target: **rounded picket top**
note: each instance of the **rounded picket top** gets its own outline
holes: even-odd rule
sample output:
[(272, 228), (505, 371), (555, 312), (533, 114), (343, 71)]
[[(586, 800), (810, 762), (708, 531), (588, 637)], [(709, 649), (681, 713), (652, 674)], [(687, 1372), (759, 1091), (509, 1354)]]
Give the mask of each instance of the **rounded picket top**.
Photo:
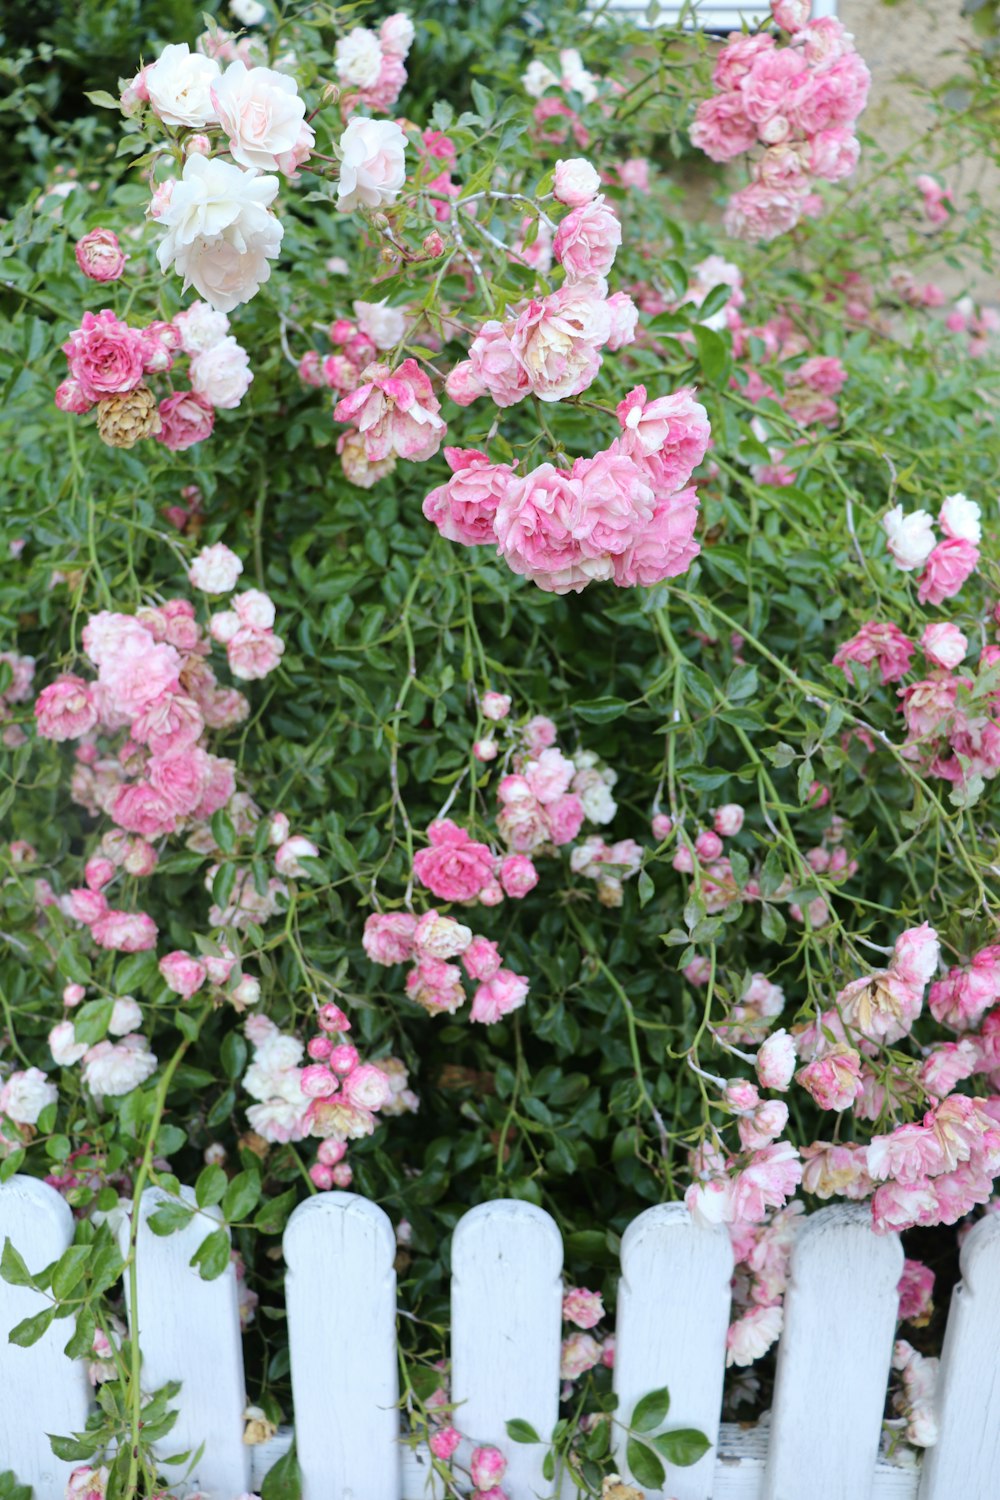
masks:
[(704, 1264), (706, 1257), (713, 1277), (722, 1277), (727, 1284), (733, 1273), (734, 1261), (731, 1240), (725, 1225), (699, 1226), (682, 1203), (659, 1204), (646, 1210), (630, 1223), (621, 1240), (621, 1261), (623, 1282), (627, 1282), (630, 1274), (634, 1275), (655, 1269), (662, 1256), (678, 1257), (691, 1255)]
[(556, 1223), (547, 1212), (532, 1203), (517, 1199), (502, 1199), (477, 1205), (462, 1216), (453, 1233), (451, 1254), (453, 1275), (479, 1265), (481, 1256), (497, 1261), (509, 1261), (524, 1255), (536, 1256), (538, 1268), (555, 1278), (561, 1277), (563, 1261), (562, 1239)]
[(371, 1271), (383, 1276), (392, 1274), (396, 1251), (395, 1235), (390, 1219), (380, 1207), (359, 1195), (341, 1190), (314, 1194), (295, 1208), (290, 1216), (283, 1235), (283, 1252), (289, 1273), (293, 1274), (318, 1254), (325, 1260), (332, 1254), (343, 1255), (350, 1245), (353, 1254), (368, 1256)]
[[(39, 1255), (50, 1249), (49, 1261), (63, 1252), (72, 1241), (74, 1220), (71, 1209), (60, 1193), (45, 1181), (28, 1176), (16, 1175), (0, 1186), (0, 1235), (10, 1239), (26, 1258), (31, 1254), (30, 1240), (39, 1245)], [(47, 1261), (39, 1259), (34, 1269), (40, 1269)]]
[(960, 1287), (966, 1296), (974, 1297), (981, 1290), (1000, 1296), (1000, 1214), (988, 1214), (973, 1226), (962, 1243), (959, 1257), (962, 1280)]
[(870, 1205), (866, 1203), (840, 1203), (829, 1205), (804, 1217), (796, 1232), (791, 1262), (790, 1280), (806, 1278), (812, 1283), (813, 1265), (818, 1263), (825, 1270), (838, 1264), (841, 1255), (859, 1259), (863, 1267), (866, 1286), (875, 1291), (895, 1291), (903, 1268), (903, 1250), (898, 1234), (879, 1234), (873, 1230)]

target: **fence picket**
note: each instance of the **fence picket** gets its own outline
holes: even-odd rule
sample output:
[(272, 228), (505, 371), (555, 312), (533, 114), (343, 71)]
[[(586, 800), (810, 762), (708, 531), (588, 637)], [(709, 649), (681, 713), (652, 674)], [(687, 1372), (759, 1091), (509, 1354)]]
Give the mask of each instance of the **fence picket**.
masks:
[(941, 1360), (939, 1396), (937, 1406), (940, 1431), (939, 1442), (926, 1453), (919, 1500), (949, 1500), (957, 1494), (964, 1500), (993, 1500), (997, 1493), (1000, 1468), (1000, 1384), (995, 1377), (997, 1352), (1000, 1347), (1000, 1218), (991, 1214), (974, 1225), (959, 1254), (963, 1280), (953, 1291)]
[[(733, 1258), (729, 1236), (724, 1228), (699, 1229), (681, 1204), (669, 1204), (648, 1209), (627, 1228), (621, 1248), (622, 1279), (619, 1288), (614, 1381), (622, 1422), (628, 1420), (637, 1401), (651, 1390), (667, 1385), (671, 1398), (667, 1427), (698, 1427), (712, 1442), (713, 1450), (689, 1469), (670, 1468), (663, 1493), (680, 1500), (711, 1500), (722, 1395)], [(625, 1443), (619, 1442), (619, 1467), (626, 1472)]]
[[(74, 1465), (54, 1458), (47, 1434), (66, 1436), (84, 1427), (90, 1402), (90, 1388), (83, 1362), (68, 1360), (62, 1351), (74, 1328), (72, 1319), (55, 1321), (36, 1343), (26, 1348), (6, 1342), (14, 1325), (49, 1306), (45, 1295), (0, 1281), (0, 1358), (3, 1368), (0, 1393), (0, 1470), (9, 1469), (34, 1486), (35, 1500), (62, 1500), (67, 1479)], [(73, 1218), (69, 1207), (54, 1189), (38, 1180), (17, 1175), (0, 1187), (0, 1246), (7, 1237), (34, 1274), (61, 1256), (73, 1239)]]
[(763, 1500), (801, 1500), (806, 1491), (811, 1500), (867, 1500), (872, 1492), (898, 1303), (897, 1285), (902, 1269), (902, 1249), (896, 1235), (875, 1236), (867, 1206), (838, 1204), (811, 1215), (799, 1230), (793, 1250), (785, 1305), (784, 1330), (779, 1350), (768, 1461), (763, 1486)]
[[(554, 1493), (542, 1473), (545, 1451), (558, 1417), (562, 1284), (562, 1240), (554, 1221), (541, 1209), (524, 1201), (500, 1200), (473, 1208), (459, 1220), (452, 1241), (452, 1399), (460, 1404), (454, 1418), (455, 1426), (477, 1443), (495, 1443), (509, 1459), (503, 1487), (512, 1500), (529, 1500)], [(507, 1437), (505, 1423), (514, 1417), (528, 1421), (543, 1441), (543, 1445), (515, 1444)]]
[(303, 1500), (400, 1500), (401, 1455), (396, 1333), (395, 1237), (389, 1219), (376, 1205), (348, 1192), (331, 1192), (313, 1197), (295, 1209), (285, 1230), (286, 1287), (298, 1461), (303, 1475)]
[[(190, 1477), (189, 1488), (227, 1497), (237, 1497), (249, 1489), (249, 1453), (242, 1441), (242, 1414), (246, 1400), (235, 1271), (231, 1263), (218, 1278), (206, 1281), (190, 1263), (191, 1256), (220, 1220), (216, 1209), (198, 1211), (187, 1226), (167, 1236), (157, 1236), (148, 1226), (149, 1215), (160, 1205), (177, 1201), (162, 1191), (151, 1187), (142, 1196), (136, 1254), (138, 1307), (128, 1309), (132, 1336), (138, 1330), (142, 1354), (142, 1386), (148, 1393), (175, 1379), (182, 1383), (175, 1404), (180, 1414), (170, 1434), (153, 1447), (158, 1457), (205, 1448)], [(182, 1198), (193, 1206), (195, 1201), (192, 1189), (181, 1188)], [(128, 1237), (127, 1221), (119, 1231), (123, 1249)]]

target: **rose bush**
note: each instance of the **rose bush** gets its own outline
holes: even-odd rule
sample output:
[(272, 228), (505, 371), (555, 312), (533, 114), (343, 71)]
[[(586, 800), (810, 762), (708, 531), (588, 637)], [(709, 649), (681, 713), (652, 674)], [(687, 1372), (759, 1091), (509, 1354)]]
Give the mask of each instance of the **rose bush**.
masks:
[[(973, 151), (991, 151), (988, 73), (970, 56), (960, 91), (929, 101), (936, 128), (892, 160), (865, 131), (866, 66), (840, 27), (778, 0), (775, 29), (720, 42), (545, 11), (545, 30), (486, 47), (491, 10), (474, 11), (465, 40), (397, 12), (340, 22), (242, 2), (239, 32), (190, 27), (143, 47), (75, 130), (43, 137), (0, 241), (10, 318), (0, 333), (8, 446), (1, 602), (11, 642), (0, 658), (3, 754), (0, 1173), (46, 1176), (74, 1207), (81, 1248), (68, 1350), (115, 1392), (72, 1448), (92, 1469), (76, 1486), (122, 1496), (162, 1490), (151, 1452), (170, 1397), (143, 1393), (123, 1339), (122, 1286), (137, 1271), (112, 1234), (145, 1186), (189, 1184), (231, 1227), (245, 1326), (253, 1442), (291, 1416), (279, 1232), (304, 1194), (349, 1186), (382, 1204), (397, 1224), (409, 1429), (450, 1475), (460, 1425), (440, 1365), (450, 1231), (465, 1208), (496, 1195), (528, 1198), (555, 1215), (567, 1242), (565, 1413), (555, 1445), (595, 1495), (606, 1463), (617, 1239), (643, 1206), (682, 1196), (698, 1218), (728, 1224), (737, 1258), (727, 1404), (751, 1415), (767, 1406), (790, 1247), (802, 1215), (834, 1196), (868, 1202), (875, 1228), (907, 1235), (888, 1444), (933, 1441), (933, 1367), (959, 1239), (974, 1215), (993, 1211), (1000, 1164), (1000, 966), (996, 780), (1000, 765), (995, 314), (979, 292), (994, 219), (959, 170)], [(499, 1495), (505, 1456), (485, 1448), (455, 1483)], [(207, 1278), (230, 1263), (226, 1230), (212, 1230), (195, 1258)], [(743, 187), (699, 151), (726, 159), (752, 152)], [(180, 1199), (159, 1211), (165, 1234), (191, 1217)], [(438, 97), (436, 64), (461, 62)]]

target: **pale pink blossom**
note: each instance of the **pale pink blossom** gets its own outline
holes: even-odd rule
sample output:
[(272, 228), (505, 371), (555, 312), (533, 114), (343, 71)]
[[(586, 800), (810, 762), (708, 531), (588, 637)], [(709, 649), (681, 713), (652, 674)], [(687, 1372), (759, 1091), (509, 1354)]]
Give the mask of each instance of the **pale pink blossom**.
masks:
[(809, 1092), (820, 1108), (841, 1111), (849, 1107), (861, 1090), (860, 1057), (855, 1050), (846, 1046), (838, 1046), (801, 1068), (795, 1076), (798, 1083)]
[(0, 1089), (0, 1113), (16, 1124), (35, 1126), (44, 1108), (55, 1103), (58, 1097), (58, 1089), (37, 1066), (13, 1071)]
[(99, 228), (87, 233), (78, 240), (74, 248), (75, 257), (80, 270), (90, 279), (101, 282), (118, 280), (125, 271), (126, 258), (120, 247), (117, 236), (112, 230)]
[(475, 901), (484, 888), (495, 882), (497, 861), (487, 846), (471, 839), (468, 833), (447, 818), (431, 824), (428, 830), (430, 847), (416, 852), (413, 868), (417, 879), (443, 901)]
[(164, 956), (159, 963), (159, 971), (169, 989), (187, 1000), (205, 984), (207, 977), (206, 965), (192, 955), (181, 950), (177, 950)]
[(751, 1307), (730, 1325), (726, 1339), (727, 1355), (726, 1360), (727, 1366), (745, 1367), (760, 1358), (777, 1340), (783, 1327), (783, 1312), (780, 1305)]
[(231, 593), (243, 571), (243, 562), (226, 544), (219, 542), (203, 548), (194, 560), (188, 574), (190, 583), (201, 591), (211, 594)]
[(501, 968), (490, 978), (479, 984), (475, 992), (470, 1013), (470, 1019), (485, 1024), (494, 1024), (504, 1016), (524, 1005), (529, 988), (528, 981), (512, 971)]
[(936, 545), (927, 557), (919, 582), (918, 598), (921, 603), (939, 604), (957, 594), (967, 579), (975, 569), (979, 560), (979, 551), (977, 546), (965, 539), (948, 537)]
[(755, 1058), (755, 1068), (761, 1086), (783, 1092), (789, 1088), (796, 1066), (795, 1043), (784, 1028), (779, 1028), (771, 1033), (762, 1044)]
[(601, 1294), (584, 1288), (571, 1288), (564, 1293), (562, 1307), (563, 1319), (574, 1324), (579, 1328), (589, 1330), (598, 1324), (604, 1316), (605, 1311)]
[(446, 425), (438, 414), (440, 407), (428, 377), (413, 358), (405, 360), (393, 373), (386, 365), (372, 364), (364, 371), (362, 384), (337, 404), (334, 413), (336, 420), (353, 424), (364, 437), (366, 458), (374, 462), (384, 460), (394, 453), (403, 458), (425, 460), (438, 451)]
[(513, 472), (510, 465), (492, 463), (484, 452), (446, 447), (444, 453), (453, 475), (446, 484), (431, 491), (424, 500), (422, 509), (425, 517), (433, 523), (447, 540), (470, 545), (495, 543), (494, 520), (500, 499)]
[(414, 935), (418, 920), (412, 914), (405, 912), (384, 913), (371, 913), (366, 920), (363, 936), (363, 945), (366, 953), (372, 961), (385, 965), (408, 961), (414, 954)]
[(848, 681), (854, 683), (850, 665), (853, 661), (867, 668), (877, 667), (883, 684), (899, 680), (909, 671), (915, 647), (898, 627), (891, 622), (881, 623), (872, 621), (863, 624), (856, 634), (839, 646), (833, 657), (833, 664), (842, 669)]
[(553, 195), (558, 201), (571, 208), (578, 208), (592, 201), (600, 192), (600, 175), (588, 160), (583, 158), (559, 159), (555, 166)]
[(601, 1345), (587, 1332), (575, 1332), (562, 1341), (560, 1361), (560, 1379), (574, 1381), (601, 1362)]

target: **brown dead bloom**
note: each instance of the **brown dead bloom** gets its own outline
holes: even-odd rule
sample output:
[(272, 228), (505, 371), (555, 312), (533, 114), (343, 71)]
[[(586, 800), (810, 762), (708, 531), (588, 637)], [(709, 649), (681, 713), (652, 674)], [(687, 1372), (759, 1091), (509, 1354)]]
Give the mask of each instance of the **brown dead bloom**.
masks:
[(100, 437), (108, 445), (129, 450), (141, 439), (152, 436), (160, 431), (161, 423), (154, 394), (149, 388), (140, 385), (131, 391), (110, 396), (97, 403), (97, 426)]
[(644, 1493), (635, 1487), (625, 1484), (618, 1475), (611, 1475), (604, 1478), (602, 1488), (602, 1500), (644, 1500)]
[(277, 1433), (277, 1426), (269, 1420), (261, 1408), (254, 1406), (248, 1406), (243, 1413), (243, 1417), (246, 1424), (243, 1437), (243, 1444), (250, 1446), (255, 1446), (268, 1441)]

